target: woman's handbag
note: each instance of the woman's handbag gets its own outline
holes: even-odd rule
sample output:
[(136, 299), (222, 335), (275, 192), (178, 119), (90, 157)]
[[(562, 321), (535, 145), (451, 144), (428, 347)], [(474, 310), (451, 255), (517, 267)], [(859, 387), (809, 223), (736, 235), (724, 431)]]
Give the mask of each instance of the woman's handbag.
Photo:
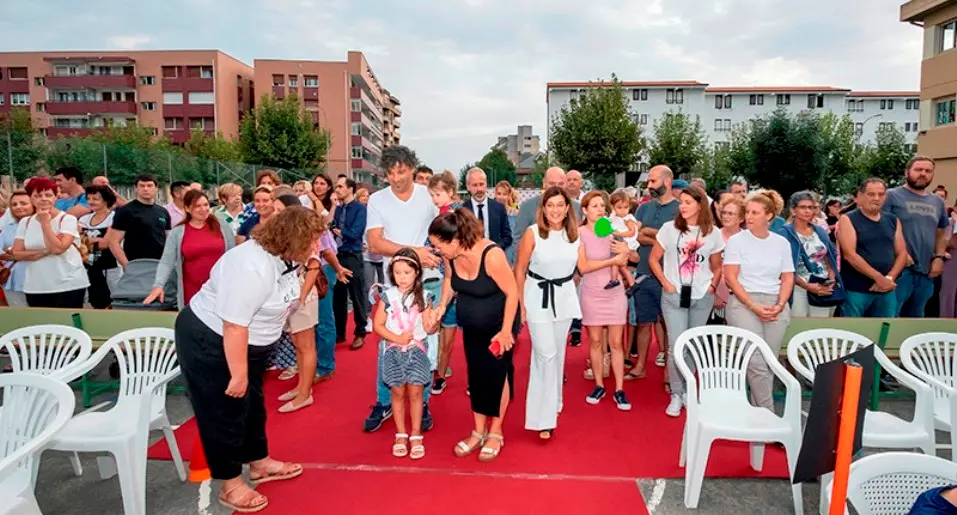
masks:
[(325, 275), (324, 270), (320, 267), (316, 282), (316, 286), (317, 294), (320, 299), (325, 297), (328, 293), (329, 287), (329, 282)]
[[(832, 294), (827, 296), (820, 296), (807, 290), (808, 305), (816, 307), (833, 307), (842, 304), (846, 298), (846, 294), (841, 282), (835, 282)], [(824, 284), (829, 280), (811, 275), (808, 280), (809, 284)]]

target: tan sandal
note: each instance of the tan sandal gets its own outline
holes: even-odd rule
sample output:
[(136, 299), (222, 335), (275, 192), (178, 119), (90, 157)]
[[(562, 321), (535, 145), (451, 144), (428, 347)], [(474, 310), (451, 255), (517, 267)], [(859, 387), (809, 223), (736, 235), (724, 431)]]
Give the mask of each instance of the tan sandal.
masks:
[(291, 479), (300, 476), (303, 472), (303, 465), (286, 462), (273, 461), (276, 465), (271, 467), (267, 467), (263, 470), (256, 470), (250, 467), (249, 477), (250, 483), (254, 486), (265, 483), (275, 481)]
[[(421, 459), (425, 457), (425, 447), (423, 443), (423, 435), (414, 435), (408, 438), (411, 446), (409, 455), (410, 459), (416, 460)], [(417, 442), (419, 443), (412, 443)]]
[(279, 413), (289, 413), (294, 412), (312, 405), (314, 401), (313, 397), (311, 394), (302, 404), (296, 405), (293, 400), (290, 400), (278, 409)]
[(501, 450), (504, 446), (504, 438), (502, 434), (488, 433), (487, 440), (497, 440), (501, 443), (498, 448), (492, 448), (485, 446), (483, 446), (479, 454), (478, 459), (481, 462), (490, 462), (496, 459), (500, 453)]
[(485, 443), (485, 436), (473, 430), (470, 437), (478, 439), (477, 443), (470, 446), (468, 443), (468, 439), (457, 442), (454, 452), (457, 457), (464, 457), (472, 453), (479, 448)]
[(297, 368), (293, 367), (285, 369), (280, 373), (279, 378), (280, 380), (285, 381), (290, 380), (298, 376), (298, 372)]
[[(268, 503), (268, 499), (260, 493), (244, 484), (241, 484), (228, 491), (221, 491), (219, 497), (220, 504), (236, 512), (245, 513), (251, 513), (260, 511), (267, 507)], [(232, 494), (245, 487), (245, 492), (237, 498)]]
[[(409, 451), (408, 446), (409, 435), (405, 433), (395, 433), (395, 439), (396, 441), (392, 447), (392, 456), (399, 458), (406, 457)], [(403, 438), (407, 442), (399, 442), (399, 440), (403, 440)]]

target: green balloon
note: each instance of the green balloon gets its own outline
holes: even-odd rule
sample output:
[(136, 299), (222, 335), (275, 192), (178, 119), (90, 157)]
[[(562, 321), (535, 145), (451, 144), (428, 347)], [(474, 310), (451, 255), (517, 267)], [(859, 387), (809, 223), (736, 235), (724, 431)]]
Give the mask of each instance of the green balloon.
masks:
[(614, 231), (610, 219), (606, 217), (603, 217), (598, 219), (595, 223), (594, 230), (596, 235), (600, 237), (605, 237), (611, 235)]

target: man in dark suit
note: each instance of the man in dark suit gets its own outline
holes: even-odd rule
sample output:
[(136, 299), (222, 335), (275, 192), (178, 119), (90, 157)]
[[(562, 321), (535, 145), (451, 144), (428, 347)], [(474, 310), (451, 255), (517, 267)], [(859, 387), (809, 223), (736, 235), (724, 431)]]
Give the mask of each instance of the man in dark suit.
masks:
[(462, 208), (472, 211), (485, 228), (485, 235), (504, 250), (511, 246), (513, 239), (505, 208), (501, 203), (487, 196), (487, 178), (485, 172), (479, 168), (473, 168), (468, 171), (466, 178), (467, 187), (471, 197), (464, 202)]

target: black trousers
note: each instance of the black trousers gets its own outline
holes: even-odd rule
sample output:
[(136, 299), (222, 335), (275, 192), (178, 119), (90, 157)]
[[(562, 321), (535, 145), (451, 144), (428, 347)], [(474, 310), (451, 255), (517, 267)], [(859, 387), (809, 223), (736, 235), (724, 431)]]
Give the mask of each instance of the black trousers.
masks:
[(362, 254), (358, 252), (339, 252), (337, 257), (341, 265), (352, 272), (348, 285), (338, 281), (333, 289), (333, 307), (336, 330), (336, 341), (345, 341), (348, 310), (348, 302), (351, 297), (353, 312), (353, 318), (355, 323), (354, 336), (361, 337), (366, 336), (366, 324), (369, 313), (368, 286), (365, 281), (364, 262)]
[(175, 333), (178, 361), (185, 380), (212, 478), (222, 480), (234, 478), (241, 475), (243, 464), (268, 457), (268, 444), (265, 431), (266, 415), (263, 392), (263, 381), (269, 355), (274, 346), (248, 346), (248, 384), (245, 396), (241, 398), (228, 397), (225, 393), (230, 377), (225, 355), (223, 338), (208, 327), (187, 306), (178, 316), (175, 323)]
[(112, 304), (111, 293), (106, 278), (106, 271), (98, 268), (95, 266), (87, 268), (87, 273), (90, 283), (88, 290), (88, 297), (90, 305), (95, 309), (106, 309)]
[(54, 308), (81, 309), (83, 308), (86, 291), (86, 287), (80, 289), (54, 293), (26, 293), (25, 295), (29, 307)]

